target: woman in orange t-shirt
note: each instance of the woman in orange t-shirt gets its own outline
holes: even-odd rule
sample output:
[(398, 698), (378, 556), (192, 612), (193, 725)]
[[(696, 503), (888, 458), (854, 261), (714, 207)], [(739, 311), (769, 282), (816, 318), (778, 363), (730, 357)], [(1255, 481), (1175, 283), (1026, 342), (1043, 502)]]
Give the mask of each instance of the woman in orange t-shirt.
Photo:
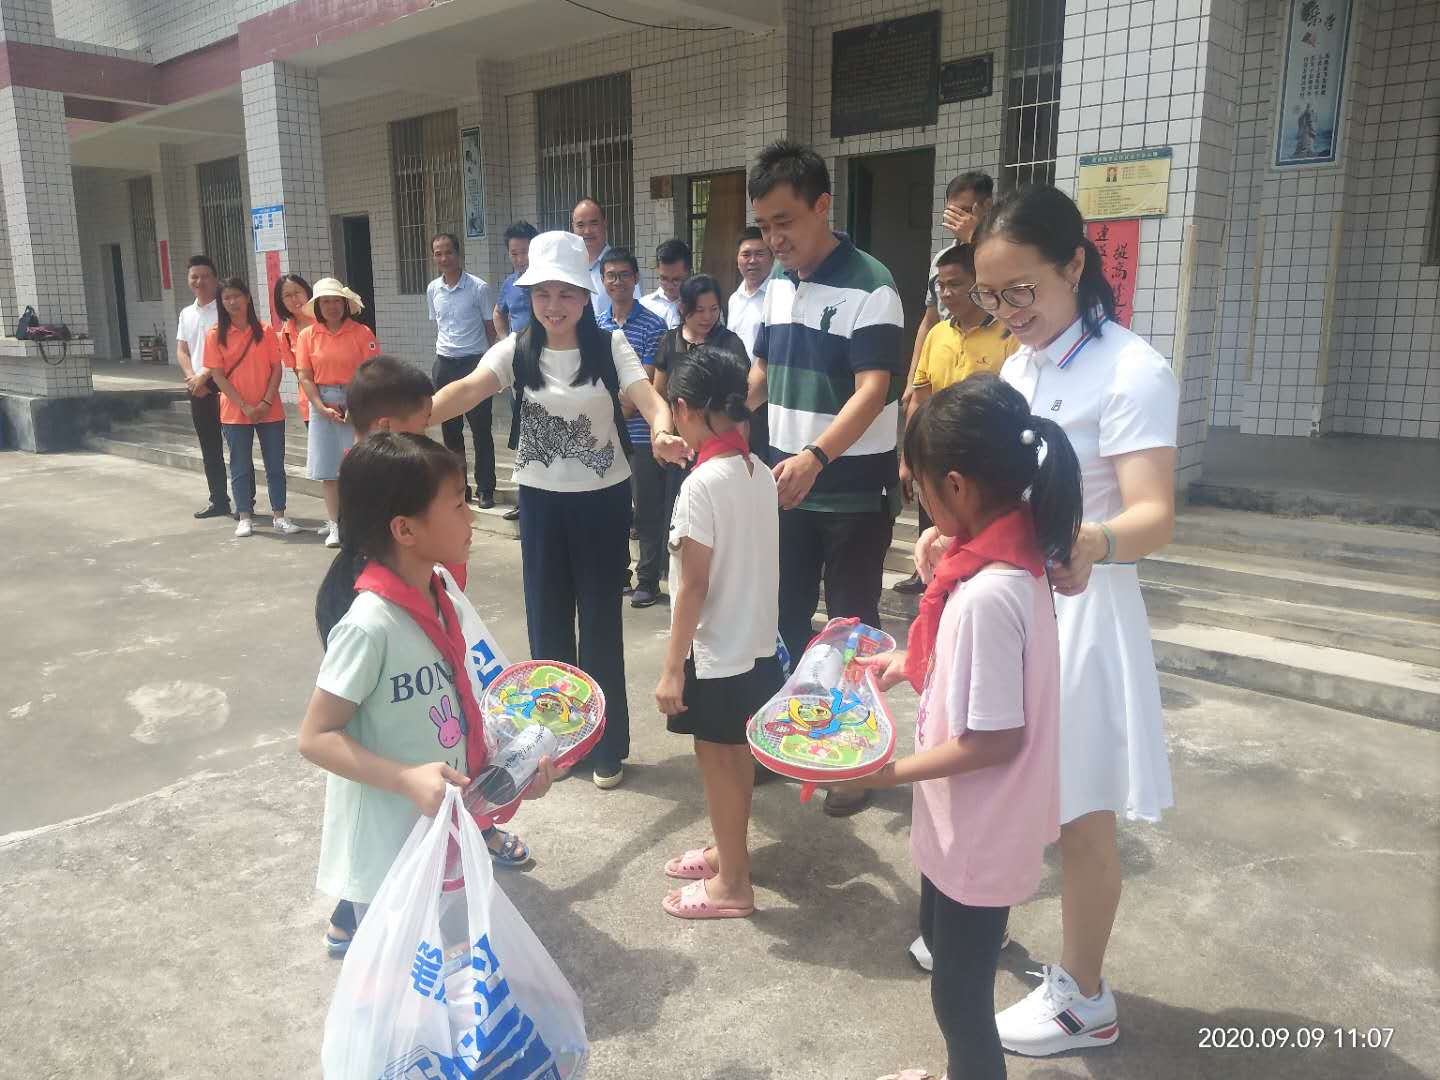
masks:
[(379, 346), (369, 328), (355, 319), (365, 307), (358, 296), (333, 277), (319, 280), (305, 309), (315, 321), (299, 333), (295, 351), (297, 371), (301, 386), (312, 407), (308, 432), (307, 469), (310, 479), (322, 481), (327, 514), (325, 546), (339, 548), (338, 507), (338, 471), (345, 452), (354, 444), (354, 432), (346, 417), (346, 388), (362, 361), (379, 353)]
[[(284, 366), (293, 372), (296, 368), (295, 350), (300, 332), (314, 321), (305, 309), (312, 297), (312, 290), (305, 278), (296, 273), (286, 273), (276, 281), (272, 296), (273, 322)], [(298, 406), (301, 419), (308, 427), (309, 415), (309, 399), (302, 391), (298, 396)]]
[(221, 283), (217, 324), (206, 333), (204, 359), (221, 393), (220, 420), (229, 456), (233, 501), (239, 517), (235, 536), (251, 536), (256, 490), (252, 453), (254, 439), (258, 433), (275, 529), (287, 535), (300, 531), (286, 516), (286, 478), (284, 470), (284, 413), (278, 394), (282, 363), (275, 335), (266, 332), (256, 316), (249, 288), (242, 278), (232, 277)]

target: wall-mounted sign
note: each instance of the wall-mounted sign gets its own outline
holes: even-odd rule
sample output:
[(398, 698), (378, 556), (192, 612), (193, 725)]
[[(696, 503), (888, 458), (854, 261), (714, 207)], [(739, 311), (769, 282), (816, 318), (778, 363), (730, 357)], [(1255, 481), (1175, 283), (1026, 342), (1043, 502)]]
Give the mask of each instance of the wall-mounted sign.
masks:
[(1088, 221), (1125, 218), (1164, 216), (1167, 211), (1169, 178), (1172, 156), (1172, 148), (1160, 148), (1086, 155), (1080, 156), (1077, 201), (1081, 212)]
[(841, 137), (901, 128), (935, 125), (938, 114), (938, 80), (940, 33), (940, 14), (938, 10), (836, 32), (832, 35), (831, 106), (831, 137)]
[(251, 211), (252, 217), (253, 250), (257, 253), (283, 250), (285, 246), (284, 215), (284, 204), (275, 204), (270, 206), (253, 207)]
[(1140, 223), (1138, 219), (1120, 219), (1122, 220), (1086, 222), (1087, 237), (1095, 244), (1101, 258), (1102, 271), (1114, 290), (1116, 305), (1116, 321), (1127, 328), (1131, 326), (1136, 273), (1138, 267)]
[(1336, 161), (1352, 0), (1290, 0), (1277, 117), (1274, 164), (1278, 167), (1313, 166)]
[(479, 127), (471, 127), (461, 131), (461, 151), (462, 181), (465, 205), (465, 238), (479, 238), (485, 235), (484, 193), (480, 136)]
[(939, 100), (942, 104), (989, 97), (993, 92), (993, 52), (946, 62), (941, 66), (939, 74)]

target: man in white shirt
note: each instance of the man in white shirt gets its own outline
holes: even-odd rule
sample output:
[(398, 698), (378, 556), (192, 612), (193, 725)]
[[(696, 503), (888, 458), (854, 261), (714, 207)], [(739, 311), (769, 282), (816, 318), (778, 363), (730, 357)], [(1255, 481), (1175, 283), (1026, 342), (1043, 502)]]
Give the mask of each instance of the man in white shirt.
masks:
[(226, 471), (219, 411), (220, 394), (204, 361), (205, 334), (217, 324), (219, 284), (214, 264), (206, 255), (191, 256), (188, 265), (187, 282), (195, 298), (194, 303), (182, 310), (177, 325), (177, 361), (187, 384), (193, 425), (200, 445), (209, 492), (208, 505), (194, 514), (197, 519), (232, 516), (231, 505), (226, 485)]
[(679, 305), (680, 288), (691, 274), (691, 249), (683, 240), (670, 239), (657, 246), (656, 258), (659, 287), (652, 292), (641, 297), (641, 304), (666, 322), (667, 328), (674, 329), (680, 326), (682, 320)]
[[(431, 376), (437, 390), (470, 374), (496, 337), (492, 317), (496, 304), (490, 288), (482, 278), (464, 271), (458, 238), (450, 233), (440, 233), (431, 240), (432, 258), (439, 275), (427, 288), (428, 317), (437, 325), (436, 358)], [(478, 505), (484, 509), (493, 508), (496, 483), (495, 454), (492, 431), (492, 403), (489, 398), (465, 414), (442, 423), (444, 444), (459, 457), (463, 470), (465, 466), (464, 426), (468, 420), (475, 454), (475, 488), (466, 487), (466, 502), (478, 493)]]
[[(571, 223), (572, 231), (584, 241), (589, 265), (592, 307), (597, 318), (612, 305), (603, 280), (604, 257), (612, 250), (608, 242), (608, 221), (604, 210), (596, 200), (588, 197), (581, 200), (572, 211)], [(641, 298), (640, 284), (637, 278), (633, 293), (637, 300)]]
[(774, 262), (774, 258), (758, 227), (749, 225), (741, 234), (737, 247), (737, 267), (741, 277), (740, 285), (730, 297), (727, 308), (726, 324), (744, 343), (748, 355), (753, 362), (755, 339), (762, 321), (763, 307)]

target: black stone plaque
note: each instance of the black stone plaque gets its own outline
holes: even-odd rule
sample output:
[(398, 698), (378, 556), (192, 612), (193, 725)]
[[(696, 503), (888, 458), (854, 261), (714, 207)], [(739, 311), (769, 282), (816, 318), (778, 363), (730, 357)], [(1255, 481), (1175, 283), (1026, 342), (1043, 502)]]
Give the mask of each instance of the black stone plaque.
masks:
[(988, 97), (993, 93), (993, 52), (947, 62), (941, 66), (939, 80), (939, 101), (943, 104)]
[(832, 39), (831, 136), (840, 137), (901, 128), (931, 126), (937, 122), (940, 25), (939, 10), (835, 32)]

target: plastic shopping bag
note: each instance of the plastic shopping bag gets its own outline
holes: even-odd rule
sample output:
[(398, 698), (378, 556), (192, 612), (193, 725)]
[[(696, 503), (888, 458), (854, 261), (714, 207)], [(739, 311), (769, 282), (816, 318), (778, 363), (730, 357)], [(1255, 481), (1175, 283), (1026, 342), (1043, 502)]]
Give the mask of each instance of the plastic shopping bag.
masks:
[[(322, 1051), (323, 1076), (331, 1080), (581, 1080), (589, 1053), (580, 1001), (556, 964), (495, 882), (481, 830), (463, 809), (459, 789), (451, 787), (436, 818), (419, 820), (368, 909), (346, 955), (326, 1023)], [(463, 879), (447, 880), (447, 845), (457, 856)]]

